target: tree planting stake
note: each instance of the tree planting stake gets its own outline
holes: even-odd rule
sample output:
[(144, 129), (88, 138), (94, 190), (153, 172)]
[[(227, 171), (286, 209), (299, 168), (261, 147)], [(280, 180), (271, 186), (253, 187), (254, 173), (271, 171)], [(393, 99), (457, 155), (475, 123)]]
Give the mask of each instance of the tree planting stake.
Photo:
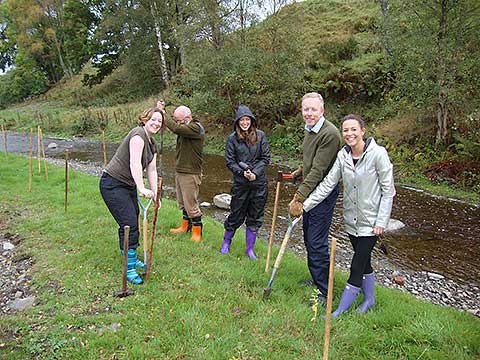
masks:
[(30, 128), (29, 151), (29, 192), (33, 191), (32, 190), (32, 186), (33, 170), (33, 130), (34, 129)]
[(40, 140), (41, 142), (40, 135), (40, 127), (38, 124), (37, 129), (37, 155), (38, 173), (40, 176), (41, 172), (41, 156), (40, 152), (41, 147)]
[(278, 174), (277, 179), (276, 192), (273, 211), (272, 220), (271, 230), (269, 239), (268, 244), (268, 248), (266, 261), (265, 272), (268, 272), (270, 264), (271, 250), (272, 250), (274, 233), (276, 223), (278, 204), (279, 199), (281, 182), (282, 178), (282, 172), (278, 170), (277, 176)]
[(5, 156), (8, 161), (8, 157), (7, 140), (6, 127), (2, 124), (2, 131), (4, 144), (5, 152)]
[(102, 137), (103, 151), (104, 167), (106, 167), (107, 163), (106, 145), (105, 138), (105, 132), (106, 131), (102, 130)]
[(336, 244), (336, 240), (337, 239), (333, 238), (331, 246), (330, 262), (329, 273), (328, 290), (327, 295), (327, 302), (325, 319), (324, 346), (323, 356), (323, 360), (328, 360), (330, 336), (331, 313), (332, 311), (333, 289), (334, 275), (335, 260)]
[(148, 281), (151, 269), (152, 263), (153, 246), (154, 242), (156, 226), (158, 211), (160, 206), (162, 185), (163, 183), (163, 178), (158, 176), (157, 189), (156, 196), (154, 206), (154, 212), (152, 222), (152, 226), (150, 240), (149, 248), (147, 256), (148, 260), (147, 265), (145, 276), (145, 281)]
[(48, 173), (46, 161), (45, 150), (43, 139), (43, 132), (40, 127), (40, 133), (41, 141), (40, 139), (41, 144), (43, 160), (44, 162), (45, 176), (45, 180), (48, 181)]
[(67, 212), (68, 200), (68, 157), (69, 151), (67, 148), (65, 151), (65, 212)]

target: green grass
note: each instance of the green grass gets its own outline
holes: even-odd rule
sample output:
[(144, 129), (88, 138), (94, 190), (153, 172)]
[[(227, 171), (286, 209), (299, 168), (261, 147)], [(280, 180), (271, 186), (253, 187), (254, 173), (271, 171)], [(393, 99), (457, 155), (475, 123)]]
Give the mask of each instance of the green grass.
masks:
[(461, 200), (467, 202), (471, 204), (480, 204), (480, 194), (471, 191), (463, 190), (457, 187), (453, 187), (451, 184), (438, 182), (433, 184), (427, 177), (420, 173), (407, 176), (403, 176), (399, 182), (400, 183), (407, 186), (411, 186), (415, 188), (424, 190), (432, 194), (438, 195), (452, 199), (456, 199)]
[[(312, 322), (312, 312), (307, 303), (313, 289), (301, 287), (296, 283), (308, 276), (305, 261), (287, 252), (274, 283), (271, 298), (262, 300), (263, 288), (267, 285), (269, 274), (264, 273), (266, 246), (261, 240), (255, 250), (261, 259), (257, 262), (249, 261), (244, 254), (244, 232), (236, 233), (230, 256), (221, 256), (218, 251), (222, 238), (223, 226), (209, 218), (205, 219), (203, 243), (190, 242), (188, 235), (171, 236), (168, 229), (179, 224), (181, 214), (173, 202), (165, 200), (159, 212), (151, 278), (147, 284), (135, 287), (136, 295), (122, 299), (112, 297), (113, 292), (120, 287), (121, 262), (116, 235), (116, 225), (107, 210), (98, 192), (98, 178), (75, 172), (70, 173), (68, 212), (64, 212), (64, 173), (62, 168), (49, 167), (49, 181), (35, 173), (33, 180), (33, 193), (28, 192), (28, 159), (10, 154), (7, 161), (0, 153), (0, 214), (11, 231), (18, 232), (24, 239), (17, 251), (31, 255), (35, 261), (32, 271), (33, 287), (37, 292), (36, 305), (25, 312), (0, 318), (0, 359), (311, 359), (319, 359), (322, 355), (324, 324), (320, 318)], [(332, 323), (330, 359), (474, 359), (480, 357), (480, 321), (469, 314), (419, 301), (406, 293), (377, 287), (377, 306), (365, 316), (352, 312)], [(335, 293), (337, 303), (346, 278), (345, 273), (336, 273)]]

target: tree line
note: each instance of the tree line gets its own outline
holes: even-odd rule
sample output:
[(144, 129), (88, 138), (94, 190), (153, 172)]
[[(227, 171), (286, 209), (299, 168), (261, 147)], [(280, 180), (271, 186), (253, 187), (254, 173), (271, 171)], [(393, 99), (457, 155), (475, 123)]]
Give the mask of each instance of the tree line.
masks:
[(310, 0), (298, 3), (290, 0), (7, 0), (0, 4), (0, 67), (5, 73), (0, 84), (0, 106), (4, 106), (44, 93), (50, 88), (81, 73), (83, 88), (95, 89), (121, 68), (123, 75), (117, 101), (123, 102), (168, 90), (172, 97), (185, 100), (206, 116), (227, 120), (240, 102), (248, 103), (271, 128), (289, 127), (286, 120), (298, 114), (298, 96), (305, 91), (319, 90), (331, 101), (347, 109), (356, 106), (383, 110), (386, 117), (405, 107), (419, 109), (425, 122), (434, 129), (436, 144), (454, 144), (458, 135), (476, 144), (480, 137), (468, 133), (479, 117), (480, 79), (477, 75), (480, 60), (480, 4), (474, 0), (375, 0), (326, 1)]

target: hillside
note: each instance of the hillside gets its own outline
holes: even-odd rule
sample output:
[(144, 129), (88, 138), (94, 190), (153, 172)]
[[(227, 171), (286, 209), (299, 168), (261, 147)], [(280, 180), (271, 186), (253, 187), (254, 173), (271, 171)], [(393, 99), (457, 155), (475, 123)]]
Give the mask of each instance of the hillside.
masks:
[[(183, 65), (179, 65), (179, 45), (166, 27), (164, 35), (165, 54), (171, 77), (168, 86), (162, 82), (156, 57), (151, 24), (143, 20), (144, 13), (132, 14), (129, 21), (145, 31), (142, 38), (138, 33), (126, 35), (131, 46), (119, 54), (118, 66), (98, 84), (90, 87), (83, 85), (84, 75), (95, 76), (100, 64), (90, 61), (83, 65), (82, 70), (68, 79), (64, 78), (44, 94), (0, 111), (0, 120), (9, 129), (24, 131), (39, 124), (48, 133), (99, 137), (102, 129), (111, 140), (120, 139), (131, 126), (142, 109), (151, 105), (158, 96), (165, 97), (169, 109), (180, 103), (189, 105), (206, 126), (210, 151), (221, 152), (235, 107), (241, 102), (249, 105), (268, 134), (271, 148), (280, 160), (301, 154), (302, 120), (299, 112), (300, 98), (307, 91), (320, 91), (326, 100), (326, 116), (336, 124), (347, 113), (360, 113), (365, 118), (369, 134), (387, 147), (396, 165), (398, 175), (403, 181), (435, 189), (438, 185), (449, 193), (451, 187), (476, 193), (471, 198), (475, 200), (480, 192), (480, 135), (475, 129), (480, 117), (480, 95), (475, 86), (474, 63), (466, 63), (451, 70), (459, 80), (449, 84), (449, 102), (448, 137), (437, 143), (437, 96), (435, 92), (435, 75), (438, 71), (428, 58), (435, 60), (435, 54), (423, 54), (426, 60), (415, 63), (422, 55), (407, 59), (401, 58), (404, 48), (419, 52), (427, 39), (400, 36), (410, 28), (415, 29), (414, 17), (404, 18), (408, 9), (399, 8), (401, 2), (391, 1), (391, 33), (397, 35), (392, 55), (386, 56), (387, 34), (384, 29), (381, 9), (377, 3), (365, 0), (310, 0), (287, 5), (261, 22), (219, 35), (217, 44), (213, 42), (212, 33), (191, 40), (185, 48)], [(102, 15), (107, 25), (124, 15), (120, 13)], [(187, 33), (196, 31), (201, 35), (206, 29), (181, 28)], [(411, 4), (412, 11), (428, 13), (419, 5)], [(470, 53), (479, 49), (465, 39)], [(411, 69), (422, 71), (424, 78), (418, 82), (419, 74)], [(395, 26), (401, 26), (399, 34)]]

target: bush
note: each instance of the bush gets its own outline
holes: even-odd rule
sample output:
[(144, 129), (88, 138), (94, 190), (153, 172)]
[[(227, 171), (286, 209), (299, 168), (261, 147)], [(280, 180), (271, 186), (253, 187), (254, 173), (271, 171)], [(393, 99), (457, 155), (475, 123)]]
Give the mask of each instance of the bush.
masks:
[(16, 68), (8, 71), (5, 75), (1, 76), (2, 80), (0, 83), (0, 108), (3, 108), (11, 104), (22, 101), (29, 98), (40, 94), (46, 91), (47, 87), (47, 80), (44, 74), (40, 70), (36, 68), (33, 62), (25, 59), (19, 54), (16, 61)]
[(281, 153), (296, 154), (301, 154), (303, 150), (302, 146), (304, 133), (303, 119), (299, 116), (295, 117), (289, 118), (275, 125), (272, 130), (272, 133), (269, 139), (269, 144), (271, 149)]

